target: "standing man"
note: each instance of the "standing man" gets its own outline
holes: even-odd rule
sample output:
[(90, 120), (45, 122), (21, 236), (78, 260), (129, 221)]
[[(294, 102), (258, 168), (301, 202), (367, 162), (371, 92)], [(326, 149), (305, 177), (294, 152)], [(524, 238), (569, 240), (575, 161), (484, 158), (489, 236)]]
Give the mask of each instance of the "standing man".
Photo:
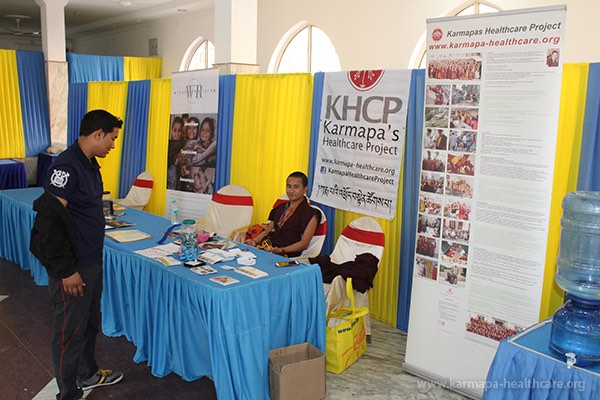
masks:
[(103, 184), (97, 157), (104, 158), (113, 148), (123, 121), (104, 110), (94, 110), (86, 113), (81, 122), (79, 139), (56, 158), (49, 171), (44, 194), (34, 201), (34, 209), (37, 214), (31, 236), (30, 249), (46, 268), (49, 276), (49, 290), (54, 307), (55, 331), (52, 347), (54, 368), (59, 389), (58, 400), (70, 400), (83, 398), (83, 390), (117, 383), (124, 377), (122, 372), (99, 369), (95, 357), (96, 336), (101, 327), (100, 301), (103, 287), (102, 262), (105, 223), (102, 204)]

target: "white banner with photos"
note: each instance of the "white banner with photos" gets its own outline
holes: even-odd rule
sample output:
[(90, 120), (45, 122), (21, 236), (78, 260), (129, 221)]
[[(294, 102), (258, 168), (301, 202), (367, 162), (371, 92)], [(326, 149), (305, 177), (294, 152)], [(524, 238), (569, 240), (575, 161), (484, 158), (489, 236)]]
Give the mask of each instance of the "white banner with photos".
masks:
[(445, 383), (451, 388), (470, 396), (480, 397), (485, 387), (486, 375), (500, 341), (539, 321), (557, 135), (562, 66), (562, 51), (566, 12), (564, 5), (495, 13), (476, 16), (433, 19), (428, 21), (424, 124), (417, 233), (409, 327), (405, 364), (407, 371)]
[(216, 168), (218, 93), (219, 74), (218, 69), (209, 69), (172, 73), (172, 89), (167, 168), (167, 205), (165, 209), (165, 216), (169, 217), (171, 201), (176, 199), (180, 220), (187, 218), (197, 219), (206, 213), (213, 193)]
[(407, 70), (369, 70), (325, 73), (316, 165), (311, 199), (333, 207), (392, 220), (395, 214), (404, 142), (411, 72)]

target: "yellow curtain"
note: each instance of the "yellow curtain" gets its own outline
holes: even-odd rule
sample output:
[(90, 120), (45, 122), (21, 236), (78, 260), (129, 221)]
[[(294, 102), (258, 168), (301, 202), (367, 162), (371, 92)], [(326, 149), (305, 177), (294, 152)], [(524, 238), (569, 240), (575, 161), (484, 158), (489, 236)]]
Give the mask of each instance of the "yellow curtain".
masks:
[(312, 101), (313, 79), (312, 74), (266, 75), (241, 75), (237, 77), (232, 140), (231, 183), (245, 186), (253, 196), (254, 204), (253, 224), (266, 221), (273, 204), (278, 197), (285, 193), (285, 182), (288, 175), (297, 170), (307, 173), (310, 144), (310, 128)]
[(23, 158), (26, 154), (25, 150), (24, 133), (22, 119), (19, 85), (19, 81), (17, 69), (16, 51), (12, 50), (0, 50), (0, 153), (0, 158)]
[[(88, 85), (88, 111), (96, 109), (103, 109), (124, 120), (125, 116), (128, 86), (127, 82), (90, 82)], [(110, 191), (114, 198), (117, 198), (120, 170), (120, 164), (123, 139), (127, 133), (121, 128), (118, 139), (115, 142), (115, 147), (105, 159), (98, 158), (98, 162), (102, 168), (101, 171), (103, 179), (105, 191)]]
[(124, 58), (124, 81), (143, 80), (147, 80), (161, 77), (162, 62), (162, 58), (136, 57), (125, 57)]
[(148, 123), (147, 153), (146, 158), (146, 170), (152, 174), (154, 181), (154, 185), (152, 195), (148, 204), (145, 208), (145, 211), (160, 215), (164, 215), (166, 198), (167, 154), (169, 131), (171, 92), (171, 78), (164, 79), (152, 79), (151, 81)]
[[(400, 244), (402, 224), (402, 197), (403, 193), (402, 189), (404, 177), (403, 166), (405, 162), (401, 159), (402, 167), (400, 174), (400, 178), (397, 197), (397, 204), (395, 218), (391, 221), (379, 218), (375, 218), (381, 226), (385, 234), (385, 245), (383, 255), (379, 265), (378, 271), (373, 284), (373, 288), (369, 290), (369, 309), (371, 317), (395, 327), (397, 322), (399, 269), (400, 261)], [(336, 209), (335, 226), (335, 235), (336, 241), (345, 227), (356, 218), (362, 217), (365, 215), (352, 212), (345, 211)]]
[(540, 313), (540, 319), (544, 319), (550, 316), (562, 305), (564, 292), (555, 284), (556, 260), (560, 235), (560, 219), (562, 215), (561, 202), (567, 192), (576, 190), (586, 98), (589, 64), (564, 64), (560, 104), (559, 121), (555, 167), (551, 205), (545, 270)]

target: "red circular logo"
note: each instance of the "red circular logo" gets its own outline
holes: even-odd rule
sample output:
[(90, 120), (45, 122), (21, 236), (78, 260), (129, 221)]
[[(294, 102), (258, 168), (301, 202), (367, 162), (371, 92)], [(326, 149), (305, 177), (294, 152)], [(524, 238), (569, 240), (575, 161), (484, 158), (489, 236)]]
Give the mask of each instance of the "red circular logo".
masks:
[(369, 90), (378, 84), (383, 74), (384, 70), (364, 70), (360, 71), (348, 71), (348, 78), (353, 87), (357, 90), (361, 91), (365, 91)]
[(434, 41), (438, 41), (442, 38), (443, 34), (442, 30), (438, 28), (436, 28), (432, 33), (432, 38)]

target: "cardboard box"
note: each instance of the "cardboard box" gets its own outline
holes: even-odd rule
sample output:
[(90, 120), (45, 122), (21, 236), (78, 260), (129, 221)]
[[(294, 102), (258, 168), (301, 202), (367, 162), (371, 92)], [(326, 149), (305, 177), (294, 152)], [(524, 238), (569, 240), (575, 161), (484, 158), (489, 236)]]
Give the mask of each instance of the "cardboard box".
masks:
[(324, 399), (326, 391), (325, 376), (326, 378), (325, 365), (325, 354), (311, 344), (307, 342), (300, 344), (281, 348), (270, 351), (269, 356), (269, 374), (270, 394), (272, 400), (311, 400)]

